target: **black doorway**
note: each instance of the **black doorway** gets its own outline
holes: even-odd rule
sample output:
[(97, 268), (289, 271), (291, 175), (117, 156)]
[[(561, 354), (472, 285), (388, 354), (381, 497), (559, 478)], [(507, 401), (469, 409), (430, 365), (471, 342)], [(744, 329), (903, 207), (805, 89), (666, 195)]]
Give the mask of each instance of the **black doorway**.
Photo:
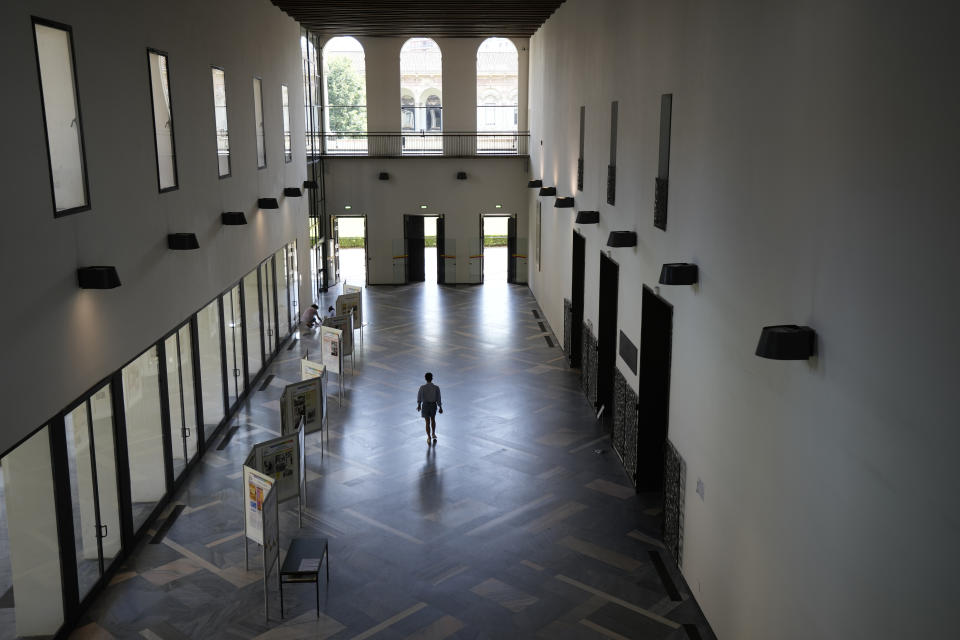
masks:
[(585, 259), (585, 237), (573, 230), (572, 259), (572, 271), (571, 304), (572, 310), (571, 343), (568, 347), (570, 356), (570, 366), (575, 367), (580, 367), (582, 362), (582, 331), (584, 311), (584, 281)]
[(512, 216), (507, 221), (508, 227), (507, 250), (507, 283), (516, 283), (517, 239), (517, 220), (516, 216)]
[(638, 401), (637, 474), (637, 490), (659, 490), (663, 488), (664, 472), (664, 449), (668, 431), (668, 420), (672, 342), (672, 325), (673, 307), (657, 295), (649, 287), (644, 286), (642, 296)]
[(601, 253), (599, 279), (598, 342), (597, 377), (597, 410), (604, 406), (603, 419), (612, 429), (614, 373), (616, 364), (618, 289), (619, 266), (613, 260)]
[(425, 250), (424, 221), (422, 216), (416, 215), (404, 215), (404, 239), (406, 259), (405, 264), (405, 282), (425, 282), (424, 256)]
[[(445, 221), (443, 215), (436, 218), (436, 273), (437, 275), (436, 282), (443, 285), (446, 281), (445, 266)], [(455, 279), (455, 274), (450, 275)]]

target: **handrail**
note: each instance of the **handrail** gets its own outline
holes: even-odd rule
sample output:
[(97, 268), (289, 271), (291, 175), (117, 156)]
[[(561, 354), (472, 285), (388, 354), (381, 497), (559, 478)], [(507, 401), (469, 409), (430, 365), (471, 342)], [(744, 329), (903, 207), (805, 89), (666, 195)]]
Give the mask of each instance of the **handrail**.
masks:
[(307, 146), (308, 156), (362, 156), (385, 157), (427, 156), (458, 157), (512, 156), (528, 156), (529, 132), (497, 131), (463, 132), (439, 132), (420, 130), (395, 132), (343, 132), (308, 134)]

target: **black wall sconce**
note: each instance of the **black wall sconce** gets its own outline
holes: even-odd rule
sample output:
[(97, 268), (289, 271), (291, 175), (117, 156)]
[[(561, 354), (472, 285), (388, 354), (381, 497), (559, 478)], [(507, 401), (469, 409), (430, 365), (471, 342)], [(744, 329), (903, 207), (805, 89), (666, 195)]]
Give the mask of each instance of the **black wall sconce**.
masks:
[(172, 250), (194, 250), (199, 249), (199, 243), (196, 235), (192, 233), (174, 233), (172, 234), (168, 234), (168, 248)]
[(530, 188), (540, 188), (544, 185), (542, 185), (542, 180), (538, 179), (536, 180), (532, 180), (528, 181), (527, 187)]
[(756, 351), (756, 355), (765, 358), (779, 360), (806, 360), (815, 354), (816, 334), (810, 327), (794, 325), (776, 325), (763, 327)]
[(456, 177), (457, 180), (466, 180), (467, 176), (466, 172), (460, 171), (461, 172), (457, 172)]
[(244, 212), (237, 211), (235, 212), (224, 212), (221, 214), (222, 224), (230, 226), (242, 225), (246, 225), (247, 223)]
[(554, 208), (574, 208), (574, 197), (559, 197), (555, 199)]
[(378, 179), (382, 181), (387, 181), (391, 178), (390, 177), (389, 173), (385, 172), (380, 172), (378, 175)]
[(81, 289), (110, 289), (120, 287), (121, 283), (115, 266), (90, 266), (77, 269), (78, 284)]
[(305, 180), (302, 185), (303, 189), (317, 189), (318, 185), (317, 181), (313, 180)]
[(538, 194), (540, 196), (556, 196), (556, 187), (541, 187)]
[(611, 231), (608, 238), (607, 246), (612, 247), (635, 247), (637, 242), (636, 236), (636, 232), (632, 231)]
[(665, 263), (662, 267), (658, 283), (666, 285), (691, 285), (698, 282), (698, 267), (696, 264), (684, 263)]
[(279, 204), (276, 198), (259, 198), (257, 202), (258, 202), (258, 209), (279, 209)]
[(580, 224), (599, 224), (599, 211), (579, 211), (576, 216), (575, 223)]
[(301, 197), (302, 193), (301, 189), (294, 187), (285, 187), (282, 194), (286, 197)]

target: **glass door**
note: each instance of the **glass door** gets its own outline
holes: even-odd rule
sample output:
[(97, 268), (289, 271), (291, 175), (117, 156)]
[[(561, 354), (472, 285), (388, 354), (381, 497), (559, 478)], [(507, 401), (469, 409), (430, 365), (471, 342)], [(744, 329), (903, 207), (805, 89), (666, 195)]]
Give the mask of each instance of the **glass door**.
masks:
[(289, 268), (285, 248), (282, 248), (274, 254), (274, 262), (276, 270), (277, 312), (277, 332), (278, 340), (287, 336), (290, 331), (289, 315), (290, 311), (288, 284), (289, 272)]
[(178, 479), (187, 465), (197, 454), (197, 415), (194, 389), (191, 336), (188, 322), (164, 341), (167, 379), (167, 398), (170, 421), (169, 425), (174, 475), (174, 479)]
[(276, 351), (276, 321), (274, 299), (274, 283), (272, 262), (269, 258), (260, 265), (261, 277), (261, 295), (263, 314), (263, 324), (265, 349), (268, 357)]
[(297, 246), (296, 240), (287, 246), (287, 252), (289, 256), (288, 279), (288, 287), (290, 302), (290, 313), (291, 327), (297, 324), (299, 317), (299, 290), (300, 278), (298, 269)]
[(119, 506), (113, 432), (113, 419), (112, 400), (109, 385), (104, 385), (69, 412), (64, 417), (70, 484), (79, 594), (82, 601), (121, 550)]
[(243, 388), (242, 319), (240, 301), (240, 288), (238, 284), (222, 296), (223, 308), (223, 329), (226, 358), (228, 406), (232, 407), (236, 403)]
[(250, 383), (261, 370), (264, 362), (261, 323), (261, 308), (259, 298), (258, 270), (254, 269), (244, 277), (243, 282), (245, 320), (244, 327), (246, 334), (247, 356), (249, 379)]

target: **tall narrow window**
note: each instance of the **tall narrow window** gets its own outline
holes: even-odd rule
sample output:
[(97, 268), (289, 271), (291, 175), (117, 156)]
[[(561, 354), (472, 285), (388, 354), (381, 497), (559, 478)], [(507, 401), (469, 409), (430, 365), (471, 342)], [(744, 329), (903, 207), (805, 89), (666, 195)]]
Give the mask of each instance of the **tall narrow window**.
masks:
[(507, 38), (492, 37), (483, 41), (477, 51), (476, 77), (477, 81), (477, 148), (478, 152), (499, 153), (517, 153), (516, 141), (518, 104), (519, 68), (517, 47)]
[(212, 73), (214, 102), (218, 161), (218, 176), (227, 177), (231, 172), (229, 139), (227, 117), (227, 109), (224, 71), (213, 66)]
[(288, 87), (285, 85), (281, 85), (282, 101), (283, 130), (284, 144), (284, 158), (285, 162), (292, 162), (292, 142), (290, 122), (289, 100)]
[(322, 49), (325, 99), (324, 127), (328, 134), (325, 138), (326, 153), (363, 153), (367, 151), (367, 129), (365, 55), (362, 45), (354, 37), (334, 37), (327, 42)]
[(150, 78), (151, 97), (155, 134), (155, 148), (157, 159), (159, 192), (163, 192), (176, 189), (178, 185), (169, 79), (168, 59), (165, 53), (148, 49), (148, 62)]
[(55, 216), (63, 215), (89, 209), (89, 196), (85, 163), (85, 155), (72, 44), (72, 29), (68, 26), (34, 18), (33, 22), (45, 128)]
[(266, 166), (265, 141), (263, 114), (262, 87), (262, 79), (254, 77), (253, 82), (254, 108), (255, 114), (255, 125), (257, 156), (257, 168), (263, 168)]
[[(442, 130), (442, 56), (440, 48), (435, 41), (429, 38), (411, 38), (403, 44), (400, 55), (401, 97), (401, 127), (403, 131), (431, 132), (439, 134)], [(442, 137), (437, 136), (403, 136), (403, 154), (442, 154)]]

